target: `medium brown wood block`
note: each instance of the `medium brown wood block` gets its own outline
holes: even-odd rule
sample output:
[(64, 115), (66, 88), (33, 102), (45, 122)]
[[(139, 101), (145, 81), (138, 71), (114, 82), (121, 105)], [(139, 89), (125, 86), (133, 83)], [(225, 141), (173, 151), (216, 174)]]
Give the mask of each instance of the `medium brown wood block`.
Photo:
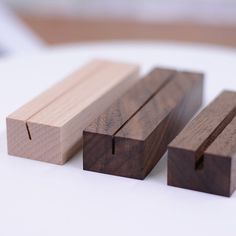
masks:
[(236, 188), (236, 104), (236, 92), (228, 91), (224, 91), (194, 119), (190, 122), (168, 147), (168, 185), (225, 196), (230, 196)]
[(137, 65), (101, 60), (95, 60), (77, 71), (28, 103), (7, 117), (7, 128), (8, 150), (9, 154), (57, 164), (64, 164), (81, 146), (81, 142), (83, 129), (90, 123), (129, 88), (134, 84), (138, 77), (138, 73), (139, 69)]
[(180, 72), (172, 70), (156, 68), (152, 71), (144, 78), (138, 82), (120, 98), (116, 101), (103, 113), (88, 126), (84, 131), (83, 164), (85, 170), (139, 179), (144, 179), (164, 154), (170, 141), (174, 138), (202, 104), (203, 75), (198, 73)]

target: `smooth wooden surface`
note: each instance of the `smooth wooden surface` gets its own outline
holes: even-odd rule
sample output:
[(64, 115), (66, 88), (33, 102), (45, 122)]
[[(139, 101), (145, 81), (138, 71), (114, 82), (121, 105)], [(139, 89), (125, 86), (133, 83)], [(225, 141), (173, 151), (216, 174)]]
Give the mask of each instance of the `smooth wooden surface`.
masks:
[(225, 196), (230, 196), (236, 187), (235, 168), (235, 160), (236, 128), (236, 123), (235, 119), (236, 111), (236, 92), (224, 91), (192, 121), (184, 129), (175, 139), (170, 145), (168, 149), (168, 184), (174, 186), (196, 190)]
[(144, 179), (160, 159), (166, 150), (168, 144), (183, 127), (201, 105), (203, 83), (202, 74), (183, 72), (165, 69), (154, 69), (150, 74), (140, 81), (126, 93), (123, 97), (118, 100), (85, 129), (84, 134), (83, 161), (84, 169), (103, 173), (140, 179)]
[(98, 115), (131, 86), (133, 85), (138, 76), (138, 66), (124, 63), (101, 60), (94, 60), (67, 78), (46, 91), (7, 117), (8, 149), (9, 154), (57, 164), (63, 164), (81, 147), (82, 130)]
[(150, 97), (155, 95), (157, 91), (161, 89), (166, 83), (168, 83), (175, 73), (175, 70), (159, 69), (153, 69), (143, 80), (139, 81), (126, 93), (121, 98), (114, 102), (114, 104), (102, 114), (92, 123), (85, 129), (92, 132), (96, 132), (107, 135), (113, 135), (117, 133), (122, 125), (127, 122), (138, 109), (150, 100)]
[(194, 42), (212, 44), (236, 47), (236, 25), (226, 25), (208, 24), (193, 22), (142, 22), (123, 20), (88, 19), (78, 18), (52, 17), (32, 15), (19, 12), (19, 16), (43, 39), (50, 44), (60, 44), (73, 42), (77, 42), (105, 40), (163, 40), (183, 42)]

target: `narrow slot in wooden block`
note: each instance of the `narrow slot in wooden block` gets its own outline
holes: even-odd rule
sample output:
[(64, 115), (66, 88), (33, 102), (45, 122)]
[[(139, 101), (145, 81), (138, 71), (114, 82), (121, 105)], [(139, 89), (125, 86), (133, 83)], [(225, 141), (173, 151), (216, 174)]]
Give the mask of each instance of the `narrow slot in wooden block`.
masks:
[(170, 141), (173, 139), (199, 108), (202, 102), (203, 75), (198, 73), (180, 72), (172, 70), (156, 68), (152, 71), (144, 78), (138, 82), (123, 96), (115, 102), (102, 114), (89, 125), (84, 131), (83, 164), (84, 169), (97, 172), (139, 179), (144, 179), (164, 154)]
[(224, 91), (194, 119), (187, 125), (184, 129), (173, 141), (168, 148), (168, 185), (210, 193), (225, 196), (230, 196), (236, 188), (236, 116), (236, 92), (228, 91)]
[(7, 117), (7, 128), (8, 150), (8, 154), (58, 164), (63, 164), (81, 147), (82, 135), (83, 129), (129, 88), (134, 84), (138, 77), (139, 69), (137, 65), (101, 60), (95, 60), (77, 71), (28, 103)]

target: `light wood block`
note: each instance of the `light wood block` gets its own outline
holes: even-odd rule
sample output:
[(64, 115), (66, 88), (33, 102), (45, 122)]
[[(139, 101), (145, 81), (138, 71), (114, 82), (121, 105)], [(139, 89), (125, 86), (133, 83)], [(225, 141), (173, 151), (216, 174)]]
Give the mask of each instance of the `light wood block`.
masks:
[(82, 133), (84, 128), (136, 82), (138, 76), (139, 68), (137, 65), (103, 60), (94, 60), (43, 93), (7, 117), (7, 128), (8, 154), (56, 164), (64, 164), (81, 146)]

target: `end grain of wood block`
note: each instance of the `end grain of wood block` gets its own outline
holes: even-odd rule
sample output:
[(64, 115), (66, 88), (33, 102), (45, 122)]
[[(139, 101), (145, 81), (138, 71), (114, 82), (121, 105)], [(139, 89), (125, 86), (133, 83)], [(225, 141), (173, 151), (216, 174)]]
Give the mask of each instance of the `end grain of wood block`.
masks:
[(138, 77), (139, 69), (137, 65), (101, 60), (94, 60), (43, 93), (7, 117), (7, 128), (8, 154), (58, 164), (64, 164), (81, 146), (82, 132), (85, 127), (128, 89), (134, 84)]
[(144, 179), (164, 154), (170, 141), (176, 136), (198, 109), (202, 103), (203, 75), (198, 73), (180, 72), (172, 70), (156, 68), (152, 71), (144, 78), (138, 82), (123, 96), (112, 104), (109, 108), (90, 124), (84, 131), (83, 166), (85, 170), (93, 171), (108, 174), (139, 179)]
[(172, 186), (205, 192), (229, 197), (234, 191), (236, 187), (236, 103), (236, 92), (228, 91), (224, 91), (194, 119), (187, 125), (184, 129), (173, 141), (168, 148), (168, 184)]

